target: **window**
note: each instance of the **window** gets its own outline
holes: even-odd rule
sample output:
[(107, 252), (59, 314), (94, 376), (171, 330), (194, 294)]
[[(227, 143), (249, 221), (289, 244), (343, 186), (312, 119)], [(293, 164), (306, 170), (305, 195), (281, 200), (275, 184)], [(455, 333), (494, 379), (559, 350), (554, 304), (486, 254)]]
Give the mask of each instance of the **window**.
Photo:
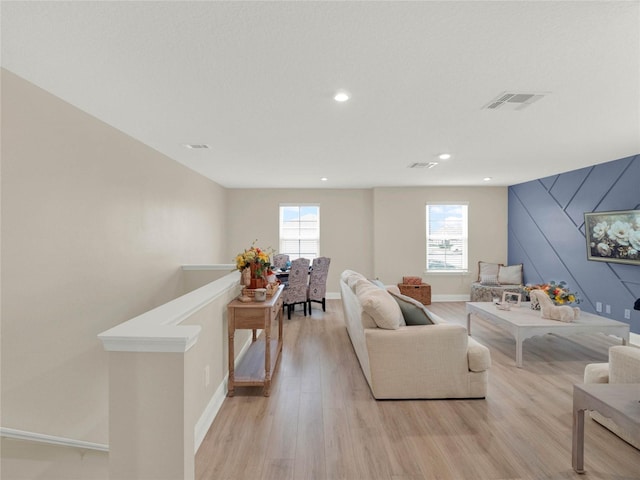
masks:
[(426, 266), (427, 272), (466, 272), (468, 268), (468, 206), (464, 204), (426, 204)]
[(320, 209), (319, 205), (281, 205), (280, 210), (279, 253), (290, 255), (290, 260), (302, 257), (307, 258), (311, 260), (319, 256), (320, 233), (319, 212)]

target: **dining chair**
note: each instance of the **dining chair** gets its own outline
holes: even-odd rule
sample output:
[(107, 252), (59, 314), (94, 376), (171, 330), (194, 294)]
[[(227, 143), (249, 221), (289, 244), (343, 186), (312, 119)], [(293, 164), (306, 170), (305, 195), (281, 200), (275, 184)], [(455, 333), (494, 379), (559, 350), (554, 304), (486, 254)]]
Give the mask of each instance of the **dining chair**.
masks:
[(283, 310), (286, 306), (289, 320), (291, 317), (291, 311), (295, 309), (295, 304), (303, 304), (305, 317), (307, 313), (307, 294), (309, 271), (309, 259), (303, 258), (298, 258), (292, 262), (288, 280), (288, 284), (283, 291)]
[(331, 260), (329, 257), (318, 257), (313, 260), (308, 289), (307, 294), (307, 299), (309, 312), (311, 315), (311, 302), (321, 303), (323, 312), (326, 312), (326, 304), (325, 299), (326, 291), (326, 287), (328, 272)]
[(276, 268), (284, 269), (289, 261), (289, 255), (285, 254), (275, 254), (273, 257), (273, 267)]

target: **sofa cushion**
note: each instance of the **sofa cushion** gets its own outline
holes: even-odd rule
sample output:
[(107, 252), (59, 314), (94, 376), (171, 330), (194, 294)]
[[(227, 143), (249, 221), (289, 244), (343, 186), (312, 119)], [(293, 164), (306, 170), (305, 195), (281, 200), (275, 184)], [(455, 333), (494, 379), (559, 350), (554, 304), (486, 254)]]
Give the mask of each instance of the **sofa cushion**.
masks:
[(482, 261), (478, 261), (478, 277), (477, 281), (481, 282), (483, 278), (481, 278), (483, 274), (488, 275), (498, 275), (499, 268), (503, 264), (495, 263), (491, 263)]
[(398, 329), (404, 321), (399, 305), (387, 291), (374, 285), (366, 280), (357, 282), (355, 287), (356, 294), (363, 310), (372, 317), (379, 328), (388, 329)]
[(506, 266), (500, 265), (498, 273), (498, 282), (502, 285), (522, 285), (522, 280), (523, 264), (517, 264), (510, 266)]
[(423, 305), (412, 298), (401, 294), (395, 294), (390, 292), (390, 294), (398, 304), (402, 313), (406, 325), (410, 326), (413, 325), (432, 325), (434, 322), (427, 311), (424, 309)]
[(610, 347), (609, 352), (609, 383), (640, 383), (640, 349), (630, 345), (624, 346), (618, 345)]

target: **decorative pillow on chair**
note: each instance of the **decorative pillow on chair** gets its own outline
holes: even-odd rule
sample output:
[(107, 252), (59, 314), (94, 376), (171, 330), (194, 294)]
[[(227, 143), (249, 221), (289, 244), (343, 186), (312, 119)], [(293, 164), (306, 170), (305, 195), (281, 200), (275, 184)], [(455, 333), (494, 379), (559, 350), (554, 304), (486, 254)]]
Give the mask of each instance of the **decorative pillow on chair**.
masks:
[(499, 268), (504, 265), (497, 263), (491, 263), (480, 261), (478, 263), (479, 272), (477, 281), (482, 282), (482, 275), (493, 275), (498, 276)]
[(482, 285), (489, 286), (498, 286), (500, 285), (498, 281), (498, 275), (496, 274), (481, 274), (480, 277), (480, 282)]
[(416, 325), (430, 325), (435, 323), (431, 318), (428, 313), (420, 303), (410, 297), (400, 294), (389, 293), (398, 304), (402, 313), (405, 322), (407, 326)]
[(504, 285), (522, 285), (523, 269), (523, 264), (516, 264), (518, 265), (506, 266), (500, 266), (498, 274), (498, 280), (499, 284)]

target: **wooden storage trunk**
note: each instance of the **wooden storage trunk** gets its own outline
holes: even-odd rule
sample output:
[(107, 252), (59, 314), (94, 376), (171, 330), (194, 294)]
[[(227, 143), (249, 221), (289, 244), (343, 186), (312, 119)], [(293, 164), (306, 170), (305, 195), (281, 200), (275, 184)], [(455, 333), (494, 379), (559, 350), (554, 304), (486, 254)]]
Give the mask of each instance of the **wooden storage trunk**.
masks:
[(402, 284), (411, 285), (421, 285), (422, 281), (421, 277), (415, 276), (403, 276)]
[(424, 305), (431, 305), (431, 286), (428, 284), (413, 285), (401, 283), (398, 284), (399, 289), (402, 294), (410, 297), (418, 301)]

